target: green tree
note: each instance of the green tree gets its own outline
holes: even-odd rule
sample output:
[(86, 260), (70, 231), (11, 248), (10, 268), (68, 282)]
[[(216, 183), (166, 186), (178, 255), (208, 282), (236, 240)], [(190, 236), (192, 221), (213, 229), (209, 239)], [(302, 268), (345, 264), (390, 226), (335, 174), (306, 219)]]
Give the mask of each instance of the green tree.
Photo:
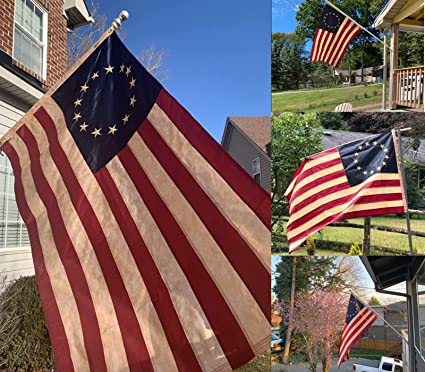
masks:
[(425, 204), (425, 188), (419, 187), (419, 169), (418, 165), (411, 161), (412, 160), (405, 159), (404, 164), (407, 188), (407, 200), (409, 208), (416, 209), (423, 209), (423, 205)]
[(318, 118), (323, 128), (327, 129), (338, 130), (348, 130), (350, 129), (348, 123), (345, 119), (343, 114), (342, 113), (332, 112), (321, 112), (323, 113), (318, 113)]
[(382, 304), (380, 302), (375, 296), (371, 296), (371, 297), (368, 303), (371, 306), (377, 306)]
[(316, 113), (308, 113), (304, 114), (296, 113), (285, 113), (277, 117), (272, 117), (272, 213), (272, 225), (274, 225), (286, 211), (286, 204), (283, 195), (289, 185), (291, 179), (296, 170), (303, 160), (308, 156), (323, 150), (321, 142), (322, 138), (322, 133)]
[(401, 68), (406, 67), (420, 66), (424, 64), (424, 41), (423, 34), (406, 32), (401, 32), (399, 39), (399, 65)]

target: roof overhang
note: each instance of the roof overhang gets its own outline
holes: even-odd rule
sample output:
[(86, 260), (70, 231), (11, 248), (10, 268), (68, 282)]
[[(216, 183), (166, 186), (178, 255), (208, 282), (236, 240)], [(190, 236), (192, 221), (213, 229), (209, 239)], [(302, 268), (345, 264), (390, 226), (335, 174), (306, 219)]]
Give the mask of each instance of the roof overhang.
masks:
[(399, 24), (400, 31), (411, 32), (424, 32), (424, 0), (390, 0), (386, 5), (382, 12), (378, 16), (375, 21), (373, 26), (382, 29), (390, 29), (392, 24)]
[(64, 0), (64, 8), (65, 14), (67, 21), (67, 25), (68, 29), (72, 30), (81, 26), (94, 22), (93, 18), (91, 16), (86, 4), (84, 0)]
[(35, 103), (44, 95), (44, 91), (37, 89), (32, 85), (12, 72), (0, 65), (0, 90), (10, 95), (26, 104), (26, 105), (31, 106)]
[(425, 258), (425, 257), (388, 256), (361, 256), (361, 260), (374, 283), (376, 289), (381, 290), (385, 289), (397, 284), (410, 280)]

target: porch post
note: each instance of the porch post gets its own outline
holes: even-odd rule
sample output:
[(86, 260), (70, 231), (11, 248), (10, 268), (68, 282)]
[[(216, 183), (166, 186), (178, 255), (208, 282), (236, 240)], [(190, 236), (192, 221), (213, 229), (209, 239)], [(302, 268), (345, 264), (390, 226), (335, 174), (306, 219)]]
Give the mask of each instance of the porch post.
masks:
[(387, 106), (387, 87), (388, 83), (387, 81), (388, 75), (387, 77), (388, 61), (387, 40), (387, 35), (383, 29), (384, 42), (384, 46), (383, 67), (383, 87), (382, 106), (382, 110), (386, 112)]
[(399, 37), (399, 24), (391, 24), (391, 55), (390, 82), (389, 105), (389, 109), (396, 108), (395, 101), (396, 93), (397, 85), (396, 87), (397, 82), (394, 75), (394, 70), (398, 68), (398, 59)]

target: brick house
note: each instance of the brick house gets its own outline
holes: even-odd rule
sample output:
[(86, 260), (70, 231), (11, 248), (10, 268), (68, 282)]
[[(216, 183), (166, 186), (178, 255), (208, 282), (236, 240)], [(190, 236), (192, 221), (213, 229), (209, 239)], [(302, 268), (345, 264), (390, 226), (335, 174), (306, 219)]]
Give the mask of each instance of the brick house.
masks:
[(270, 117), (228, 117), (226, 123), (221, 144), (224, 149), (269, 193), (271, 190), (271, 121)]
[[(1, 0), (0, 5), (0, 137), (16, 123), (25, 112), (65, 73), (67, 66), (67, 31), (93, 21), (87, 8), (84, 0)], [(21, 275), (34, 274), (28, 235), (17, 208), (13, 189), (14, 181), (12, 169), (5, 155), (1, 153), (0, 158), (0, 274), (7, 275), (7, 282)]]

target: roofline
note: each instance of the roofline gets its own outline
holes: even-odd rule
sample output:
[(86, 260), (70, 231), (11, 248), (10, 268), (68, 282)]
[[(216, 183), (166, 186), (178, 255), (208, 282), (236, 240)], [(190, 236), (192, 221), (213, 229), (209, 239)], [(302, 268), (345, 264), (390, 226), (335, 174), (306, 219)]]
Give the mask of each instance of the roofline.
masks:
[(241, 129), (231, 118), (232, 117), (228, 117), (226, 121), (226, 129), (229, 122), (231, 124), (233, 128), (235, 128), (252, 144), (262, 153), (264, 154), (267, 159), (271, 161), (271, 157), (260, 147)]

